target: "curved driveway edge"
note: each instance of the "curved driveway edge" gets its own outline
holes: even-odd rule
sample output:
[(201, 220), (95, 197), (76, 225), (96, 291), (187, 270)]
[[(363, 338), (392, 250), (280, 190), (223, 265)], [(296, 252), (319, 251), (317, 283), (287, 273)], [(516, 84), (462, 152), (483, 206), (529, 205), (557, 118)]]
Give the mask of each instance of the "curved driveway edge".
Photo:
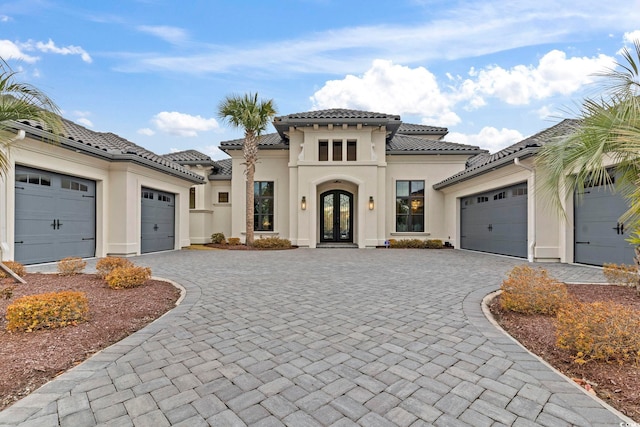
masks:
[[(402, 250), (300, 249), (292, 251), (181, 251), (136, 257), (135, 264), (151, 266), (155, 275), (170, 278), (188, 290), (182, 304), (138, 332), (106, 349), (0, 413), (0, 425), (67, 426), (117, 425), (146, 426), (182, 425), (187, 426), (325, 426), (516, 425), (520, 426), (549, 425), (613, 426), (626, 421), (583, 393), (490, 324), (480, 308), (483, 296), (498, 288), (507, 270), (526, 261), (461, 251), (445, 250)], [(565, 281), (604, 281), (599, 269), (569, 265), (545, 264), (553, 276)]]

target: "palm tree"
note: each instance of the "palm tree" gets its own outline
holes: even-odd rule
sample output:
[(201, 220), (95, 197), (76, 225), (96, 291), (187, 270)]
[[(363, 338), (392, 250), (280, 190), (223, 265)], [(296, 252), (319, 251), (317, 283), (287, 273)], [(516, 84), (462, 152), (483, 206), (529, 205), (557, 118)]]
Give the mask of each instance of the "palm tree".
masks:
[[(8, 151), (12, 143), (18, 139), (7, 132), (10, 128), (9, 121), (16, 120), (32, 120), (40, 122), (57, 136), (62, 127), (60, 118), (57, 114), (59, 110), (55, 103), (42, 92), (36, 88), (28, 84), (15, 81), (16, 72), (14, 72), (4, 59), (0, 58), (0, 179), (9, 169)], [(24, 283), (22, 279), (2, 263), (0, 258), (0, 268), (9, 274), (17, 281)]]
[(33, 120), (42, 123), (45, 129), (50, 131), (57, 136), (62, 128), (62, 123), (59, 115), (59, 109), (53, 101), (45, 94), (30, 84), (18, 82), (15, 79), (17, 72), (13, 71), (6, 61), (0, 57), (0, 176), (7, 172), (9, 167), (7, 155), (7, 150), (15, 139), (5, 134), (10, 128), (9, 121), (26, 120)]
[(218, 115), (221, 120), (236, 128), (242, 128), (244, 132), (243, 154), (246, 165), (246, 246), (252, 246), (254, 241), (254, 183), (255, 167), (258, 157), (258, 141), (272, 119), (277, 113), (273, 100), (258, 100), (258, 94), (249, 93), (242, 96), (234, 95), (226, 97), (218, 106)]
[(629, 200), (629, 209), (622, 217), (622, 221), (629, 221), (636, 235), (628, 240), (635, 246), (636, 264), (640, 267), (640, 40), (635, 40), (635, 56), (625, 47), (622, 52), (624, 63), (617, 63), (616, 67), (599, 74), (602, 79), (603, 95), (598, 99), (587, 99), (583, 101), (575, 133), (564, 138), (549, 142), (539, 152), (537, 158), (541, 189), (549, 198), (553, 206), (561, 210), (566, 196), (575, 192), (583, 193), (584, 186), (594, 182), (614, 186), (608, 172), (612, 164), (617, 177), (614, 188)]

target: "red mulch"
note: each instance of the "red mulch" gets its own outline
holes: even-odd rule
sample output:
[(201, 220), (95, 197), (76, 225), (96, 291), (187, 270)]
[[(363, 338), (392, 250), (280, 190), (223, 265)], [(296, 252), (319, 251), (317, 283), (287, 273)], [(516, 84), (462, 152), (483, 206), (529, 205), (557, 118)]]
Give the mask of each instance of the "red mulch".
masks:
[[(573, 362), (570, 351), (558, 349), (555, 344), (555, 330), (554, 317), (541, 315), (528, 315), (507, 311), (499, 307), (499, 296), (490, 303), (490, 310), (499, 324), (510, 334), (527, 348), (566, 375), (587, 388), (593, 388), (597, 396), (635, 421), (640, 422), (640, 367), (632, 364), (621, 364), (590, 361), (582, 365)], [(569, 292), (582, 302), (611, 301), (633, 308), (640, 311), (640, 298), (634, 288), (610, 285), (567, 284)]]
[[(112, 290), (97, 275), (83, 274), (72, 276), (61, 276), (54, 274), (28, 274), (23, 278), (28, 282), (24, 284), (15, 283), (12, 279), (0, 279), (0, 367), (0, 411), (55, 377), (83, 361), (98, 351), (122, 339), (145, 326), (175, 306), (181, 292), (167, 281), (149, 280), (139, 288)], [(6, 332), (6, 307), (21, 296), (55, 292), (65, 290), (84, 291), (89, 301), (89, 320), (75, 326), (30, 332)], [(13, 287), (11, 298), (6, 299), (3, 290)]]

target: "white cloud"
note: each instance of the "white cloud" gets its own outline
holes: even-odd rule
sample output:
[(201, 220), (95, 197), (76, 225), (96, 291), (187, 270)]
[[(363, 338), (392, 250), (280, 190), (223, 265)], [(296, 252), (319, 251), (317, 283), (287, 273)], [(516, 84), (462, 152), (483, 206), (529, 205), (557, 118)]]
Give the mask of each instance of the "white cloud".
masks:
[(640, 30), (634, 30), (636, 31), (628, 32), (624, 33), (623, 38), (624, 42), (627, 43), (632, 44), (636, 41), (640, 40)]
[(484, 96), (493, 97), (512, 105), (521, 105), (528, 104), (533, 100), (543, 99), (556, 95), (569, 95), (594, 80), (594, 74), (614, 65), (614, 58), (601, 54), (595, 57), (577, 57), (567, 58), (566, 53), (558, 50), (552, 50), (541, 58), (537, 67), (518, 65), (508, 70), (498, 66), (489, 67), (478, 71), (473, 69), (469, 73), (472, 79), (466, 79), (461, 85), (461, 97), (469, 99), (469, 105), (476, 107), (484, 105)]
[(155, 131), (149, 128), (142, 128), (137, 130), (137, 133), (141, 135), (147, 136), (151, 136), (155, 135)]
[(35, 63), (40, 59), (37, 57), (31, 56), (23, 52), (19, 46), (12, 42), (8, 40), (0, 40), (0, 57), (4, 58), (5, 60), (14, 59), (20, 60), (29, 63)]
[(161, 112), (154, 116), (152, 121), (159, 130), (174, 135), (188, 137), (194, 137), (198, 136), (198, 132), (211, 130), (219, 128), (218, 122), (213, 118), (208, 119), (204, 118), (199, 115), (195, 116), (177, 112)]
[(86, 117), (82, 117), (78, 119), (76, 119), (76, 122), (86, 127), (88, 127), (90, 128), (94, 126), (92, 122), (87, 118)]
[(459, 123), (460, 119), (451, 109), (452, 103), (450, 97), (441, 92), (435, 76), (424, 67), (411, 68), (395, 64), (386, 60), (375, 60), (370, 68), (361, 76), (347, 75), (344, 79), (329, 81), (310, 98), (315, 109), (339, 108), (348, 108), (397, 114), (418, 115), (422, 117), (424, 121), (437, 126), (449, 126)]
[(220, 150), (219, 146), (215, 145), (210, 145), (202, 147), (201, 147), (197, 149), (199, 151), (215, 160), (219, 160), (221, 159), (228, 158), (227, 154)]
[(177, 27), (167, 26), (138, 26), (137, 29), (142, 32), (149, 34), (164, 40), (170, 43), (177, 44), (183, 42), (188, 38), (186, 30)]
[(11, 21), (11, 17), (10, 17), (6, 15), (0, 15), (0, 22), (7, 22)]
[(45, 53), (53, 53), (63, 55), (79, 55), (84, 62), (91, 63), (92, 59), (90, 55), (81, 47), (72, 45), (64, 47), (60, 47), (56, 46), (54, 42), (50, 38), (47, 43), (41, 42), (40, 41), (33, 43), (33, 41), (30, 41), (24, 45), (31, 49), (35, 49)]
[(498, 151), (524, 139), (523, 135), (517, 130), (503, 128), (499, 130), (493, 127), (485, 127), (477, 134), (465, 134), (454, 132), (449, 133), (445, 138), (448, 141), (477, 146), (483, 149), (486, 149), (493, 153)]

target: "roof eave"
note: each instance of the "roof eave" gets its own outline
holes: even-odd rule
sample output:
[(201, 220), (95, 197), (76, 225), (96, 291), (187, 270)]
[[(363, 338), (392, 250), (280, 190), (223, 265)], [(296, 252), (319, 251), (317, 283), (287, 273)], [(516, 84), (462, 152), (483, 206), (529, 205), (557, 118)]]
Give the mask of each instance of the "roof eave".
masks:
[(420, 154), (427, 155), (466, 155), (470, 156), (486, 152), (486, 150), (479, 149), (477, 150), (470, 150), (466, 151), (458, 150), (402, 150), (387, 150), (386, 153), (388, 155), (416, 155)]
[(454, 179), (442, 181), (433, 185), (432, 188), (436, 190), (440, 190), (484, 174), (505, 166), (512, 164), (515, 158), (523, 159), (530, 157), (536, 154), (540, 147), (528, 147), (522, 150), (517, 151), (495, 161), (469, 171), (469, 173), (463, 173), (455, 178)]

